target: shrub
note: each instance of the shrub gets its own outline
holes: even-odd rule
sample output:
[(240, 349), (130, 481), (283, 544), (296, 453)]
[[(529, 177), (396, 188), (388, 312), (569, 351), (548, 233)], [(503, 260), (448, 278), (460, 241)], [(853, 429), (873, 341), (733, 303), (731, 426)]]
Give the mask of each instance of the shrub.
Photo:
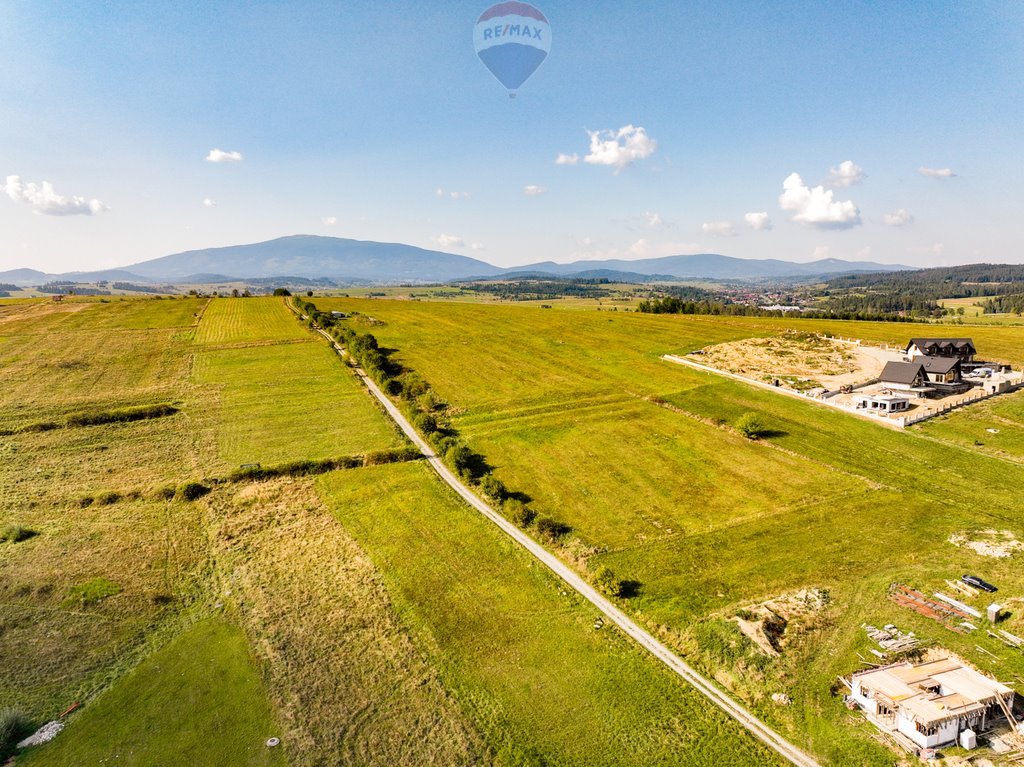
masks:
[(751, 412), (747, 412), (735, 422), (735, 427), (743, 436), (753, 440), (766, 435), (770, 433), (770, 429), (759, 414)]
[(508, 519), (521, 528), (527, 528), (533, 522), (536, 517), (536, 513), (520, 500), (516, 499), (507, 499), (504, 505), (505, 512)]
[(0, 759), (4, 759), (14, 753), (16, 743), (32, 732), (32, 725), (26, 714), (19, 710), (11, 708), (0, 709)]
[(94, 498), (91, 496), (84, 496), (78, 499), (78, 503), (79, 507), (84, 508), (88, 507), (94, 502)]
[(480, 481), (480, 487), (482, 492), (488, 497), (496, 501), (502, 501), (507, 497), (508, 492), (504, 484), (492, 474), (485, 474)]
[(172, 486), (165, 486), (154, 491), (153, 497), (159, 500), (170, 500), (176, 495), (176, 489)]
[(105, 578), (98, 577), (72, 587), (69, 591), (68, 597), (64, 601), (65, 606), (78, 605), (82, 607), (97, 603), (102, 600), (120, 593), (122, 589), (119, 585)]
[(597, 589), (607, 596), (616, 597), (624, 596), (625, 590), (625, 584), (623, 580), (618, 578), (608, 567), (602, 565), (597, 568), (594, 574), (593, 579), (594, 584)]
[(182, 484), (178, 489), (178, 496), (187, 501), (194, 501), (210, 492), (210, 489), (201, 483), (193, 481)]
[(99, 505), (110, 505), (116, 503), (121, 499), (121, 495), (118, 493), (113, 491), (109, 491), (100, 494), (96, 499)]
[(279, 287), (281, 288), (276, 288), (273, 292), (273, 296), (279, 296), (277, 297), (283, 296), (287, 297), (292, 295), (288, 289), (283, 287)]
[(537, 530), (540, 535), (550, 540), (554, 540), (568, 533), (571, 529), (568, 525), (545, 516), (537, 517), (536, 524)]
[(428, 413), (420, 413), (415, 416), (414, 420), (414, 424), (421, 433), (428, 436), (432, 434), (438, 430), (437, 422), (435, 417)]
[(18, 524), (11, 524), (4, 527), (0, 532), (0, 542), (6, 542), (17, 543), (32, 538), (38, 534), (36, 531)]

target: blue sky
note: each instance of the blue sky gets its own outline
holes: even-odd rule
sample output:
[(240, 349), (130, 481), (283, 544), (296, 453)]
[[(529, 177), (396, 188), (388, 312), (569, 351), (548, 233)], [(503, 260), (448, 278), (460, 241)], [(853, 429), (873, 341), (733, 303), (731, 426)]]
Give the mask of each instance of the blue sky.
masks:
[[(44, 0), (0, 0), (0, 185), (0, 270), (25, 266), (52, 271), (114, 267), (179, 251), (305, 233), (401, 242), (468, 255), (500, 265), (700, 252), (801, 261), (830, 257), (919, 265), (1024, 261), (1024, 232), (1019, 213), (1024, 183), (1024, 3), (692, 2), (685, 3), (535, 2), (551, 23), (551, 54), (512, 101), (472, 50), (473, 26), (489, 2), (296, 3), (143, 2), (58, 4)], [(241, 160), (206, 161), (214, 148)]]

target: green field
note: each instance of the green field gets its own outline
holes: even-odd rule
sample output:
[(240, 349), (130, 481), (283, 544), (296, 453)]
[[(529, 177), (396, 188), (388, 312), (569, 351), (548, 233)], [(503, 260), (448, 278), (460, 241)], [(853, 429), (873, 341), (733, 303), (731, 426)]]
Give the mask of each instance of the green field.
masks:
[(595, 628), (595, 611), (478, 514), (464, 505), (423, 464), (406, 464), (330, 475), (319, 481), (329, 505), (382, 571), (398, 610), (428, 654), (444, 682), (480, 729), (496, 765), (538, 765), (773, 764), (777, 759), (740, 733), (739, 727), (652, 659), (644, 657), (613, 627)]
[[(508, 487), (526, 494), (538, 512), (571, 524), (576, 541), (568, 550), (640, 584), (640, 595), (627, 603), (635, 614), (672, 633), (680, 647), (791, 736), (836, 763), (886, 763), (884, 755), (865, 756), (857, 751), (867, 736), (850, 732), (845, 711), (829, 693), (836, 676), (860, 668), (855, 652), (866, 646), (859, 624), (895, 622), (946, 645), (989, 668), (976, 643), (994, 652), (1001, 646), (985, 636), (959, 637), (885, 600), (888, 583), (901, 580), (928, 590), (968, 570), (988, 573), (1014, 594), (1024, 593), (1024, 577), (1006, 561), (988, 561), (945, 542), (955, 532), (991, 527), (1024, 533), (1018, 510), (1024, 498), (1024, 467), (944, 434), (941, 428), (977, 429), (969, 423), (981, 412), (971, 408), (900, 434), (833, 411), (658, 360), (660, 353), (681, 352), (729, 339), (799, 327), (900, 345), (921, 329), (913, 325), (637, 315), (401, 302), (321, 301), (322, 308), (371, 313), (381, 324), (370, 329), (403, 363), (429, 380), (449, 407), (452, 423)], [(725, 619), (744, 605), (806, 587), (828, 589), (834, 600), (813, 631), (795, 637), (782, 659), (765, 664)], [(1012, 328), (970, 328), (981, 354), (1016, 362), (1022, 353), (1020, 331)], [(994, 400), (988, 407), (1001, 412), (999, 443), (1012, 456), (1023, 438), (1019, 393)], [(744, 412), (761, 412), (775, 433), (770, 439), (751, 444), (730, 427)], [(1024, 672), (1024, 659), (1007, 654), (997, 672), (1011, 678)], [(782, 689), (794, 699), (791, 707), (772, 706), (768, 695)]]
[[(421, 462), (339, 470), (316, 479), (285, 477), (262, 483), (213, 482), (241, 463), (275, 464), (364, 453), (405, 443), (335, 352), (300, 324), (282, 299), (146, 299), (65, 303), (13, 302), (0, 307), (0, 431), (0, 486), (0, 529), (17, 524), (36, 534), (21, 542), (0, 542), (0, 657), (15, 659), (0, 678), (0, 706), (16, 706), (41, 723), (78, 701), (85, 704), (56, 742), (31, 754), (32, 764), (90, 764), (115, 753), (123, 763), (153, 764), (155, 753), (198, 764), (765, 764), (774, 756), (609, 626), (595, 626), (596, 612), (451, 494)], [(835, 677), (859, 669), (870, 645), (859, 625), (892, 623), (960, 653), (1005, 681), (1024, 678), (1024, 656), (981, 634), (957, 635), (885, 599), (894, 580), (931, 592), (965, 571), (997, 582), (1013, 614), (1004, 627), (1024, 634), (1024, 578), (1015, 559), (992, 560), (946, 542), (951, 535), (996, 528), (1024, 537), (1024, 393), (995, 398), (901, 432), (658, 359), (660, 355), (799, 327), (901, 346), (910, 335), (930, 334), (923, 325), (655, 315), (509, 304), (318, 298), (318, 308), (360, 312), (349, 322), (430, 383), (453, 427), (534, 510), (572, 527), (555, 550), (586, 575), (604, 565), (637, 589), (621, 606), (778, 729), (828, 764), (889, 765), (894, 759), (834, 696)], [(730, 619), (754, 602), (807, 588), (827, 590), (828, 606), (790, 623), (778, 659), (761, 655)], [(985, 358), (1024, 363), (1024, 332), (1012, 326), (963, 327)], [(151, 420), (64, 427), (66, 416), (165, 403), (177, 411)], [(759, 413), (772, 430), (767, 439), (748, 441), (732, 425), (747, 412)], [(166, 496), (184, 481), (205, 479), (212, 492), (194, 503)], [(271, 734), (283, 738), (278, 751), (262, 745)]]
[(272, 767), (286, 764), (283, 748), (269, 749), (264, 742), (276, 732), (258, 674), (252, 662), (244, 635), (228, 622), (209, 620), (191, 627), (139, 665), (93, 707), (87, 708), (49, 748), (30, 750), (23, 764), (74, 767), (112, 762), (130, 767), (146, 767), (169, 763), (216, 767), (229, 764), (241, 767)]

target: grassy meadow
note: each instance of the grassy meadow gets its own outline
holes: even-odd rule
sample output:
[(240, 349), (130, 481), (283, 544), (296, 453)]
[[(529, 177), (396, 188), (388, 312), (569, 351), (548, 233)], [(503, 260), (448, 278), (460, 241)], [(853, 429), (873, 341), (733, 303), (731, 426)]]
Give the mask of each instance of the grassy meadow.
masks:
[[(983, 635), (960, 636), (888, 602), (885, 592), (894, 580), (930, 590), (945, 588), (944, 579), (976, 571), (1000, 584), (1011, 595), (1024, 595), (1024, 578), (1010, 560), (990, 560), (946, 542), (953, 533), (990, 528), (1024, 534), (1018, 509), (1024, 501), (1024, 467), (1020, 463), (1022, 393), (1009, 395), (903, 432), (894, 432), (834, 411), (658, 360), (659, 354), (685, 352), (708, 344), (796, 327), (900, 346), (923, 325), (668, 316), (546, 310), (522, 307), (321, 299), (320, 308), (356, 311), (381, 323), (367, 329), (403, 363), (432, 383), (456, 427), (508, 487), (529, 496), (536, 511), (572, 525), (575, 542), (567, 550), (590, 570), (601, 564), (640, 584), (639, 595), (625, 603), (633, 613), (672, 636), (675, 644), (792, 737), (835, 763), (889, 763), (831, 693), (836, 676), (856, 670), (868, 644), (858, 626), (893, 622), (960, 653), (1007, 679), (1024, 676), (1024, 658)], [(807, 587), (826, 589), (833, 600), (808, 631), (794, 631), (782, 658), (771, 662), (758, 654), (727, 619), (746, 605)], [(1021, 364), (1022, 331), (1006, 326), (957, 330), (973, 337), (982, 355)], [(742, 414), (760, 412), (774, 435), (752, 443), (731, 427)], [(792, 705), (778, 707), (769, 698), (778, 691), (792, 696)], [(1002, 658), (996, 665), (974, 647), (982, 646)], [(1017, 610), (1008, 630), (1024, 626)], [(999, 435), (984, 431), (990, 423), (999, 424)]]
[[(0, 307), (0, 528), (26, 528), (25, 540), (0, 542), (0, 659), (0, 707), (15, 705), (40, 724), (76, 702), (85, 703), (56, 742), (26, 755), (26, 764), (88, 764), (116, 756), (119, 763), (410, 765), (771, 764), (774, 756), (595, 615), (595, 611), (450, 493), (421, 461), (257, 482), (221, 482), (240, 463), (274, 464), (365, 453), (405, 442), (326, 343), (303, 327), (280, 298), (156, 299), (65, 302), (10, 301)], [(586, 573), (602, 564), (639, 587), (621, 606), (825, 764), (889, 765), (894, 757), (834, 696), (836, 676), (858, 669), (870, 645), (859, 625), (892, 623), (958, 652), (1006, 681), (1024, 680), (1024, 657), (985, 636), (954, 634), (884, 598), (894, 580), (931, 592), (962, 572), (974, 572), (1000, 585), (1012, 612), (1005, 628), (1024, 635), (1024, 578), (1015, 559), (991, 560), (947, 542), (955, 534), (998, 528), (1024, 538), (1024, 393), (996, 398), (901, 432), (660, 360), (658, 356), (797, 327), (894, 345), (935, 330), (925, 325), (651, 315), (488, 303), (316, 298), (318, 308), (359, 312), (350, 322), (429, 382), (455, 428), (534, 509), (573, 528), (557, 551)], [(829, 592), (828, 606), (787, 626), (779, 658), (762, 656), (729, 619), (753, 603), (812, 586)], [(1010, 326), (963, 327), (985, 357), (1024, 364), (1024, 331)], [(102, 414), (163, 403), (175, 408), (162, 417), (85, 426), (65, 425), (71, 413)], [(732, 425), (747, 412), (758, 412), (773, 431), (767, 439), (748, 441)], [(188, 480), (204, 481), (210, 493), (191, 503), (173, 492)], [(278, 750), (263, 745), (272, 734), (283, 739)]]
[(614, 628), (594, 623), (597, 612), (452, 493), (424, 464), (403, 464), (324, 476), (318, 483), (329, 506), (381, 570), (398, 611), (434, 665), (443, 683), (477, 726), (488, 749), (488, 762), (499, 765), (665, 765), (774, 764), (778, 758), (740, 732), (740, 727), (637, 648)]

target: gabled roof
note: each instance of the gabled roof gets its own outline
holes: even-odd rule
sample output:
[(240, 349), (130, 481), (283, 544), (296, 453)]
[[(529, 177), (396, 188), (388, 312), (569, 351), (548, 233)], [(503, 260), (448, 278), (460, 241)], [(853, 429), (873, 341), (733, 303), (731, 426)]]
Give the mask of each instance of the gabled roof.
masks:
[(917, 381), (919, 377), (925, 377), (924, 365), (918, 362), (903, 362), (891, 361), (886, 363), (879, 377), (882, 382), (888, 382), (908, 385), (912, 385)]
[(906, 348), (907, 349), (914, 345), (923, 350), (927, 346), (935, 344), (941, 347), (950, 347), (958, 349), (967, 349), (971, 351), (976, 351), (971, 338), (911, 338)]
[(945, 357), (924, 356), (916, 358), (915, 362), (918, 361), (923, 364), (925, 369), (928, 373), (939, 374), (946, 374), (960, 364), (960, 359), (956, 357)]

